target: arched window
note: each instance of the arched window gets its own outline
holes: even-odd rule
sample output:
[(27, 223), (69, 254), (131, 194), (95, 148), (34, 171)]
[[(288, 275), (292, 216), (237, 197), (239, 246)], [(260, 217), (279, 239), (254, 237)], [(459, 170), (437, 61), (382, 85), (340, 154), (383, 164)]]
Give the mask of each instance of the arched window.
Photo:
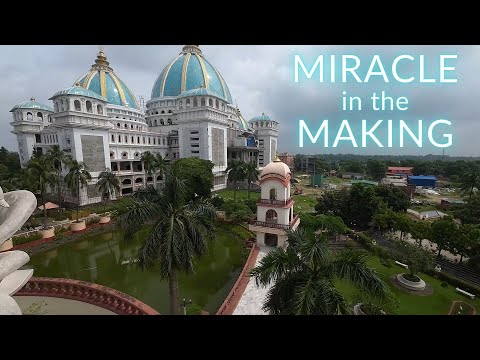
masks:
[(270, 191), (270, 200), (276, 200), (276, 189), (274, 188), (273, 187)]
[(69, 109), (69, 101), (67, 98), (65, 101), (65, 110), (68, 111)]
[(158, 111), (156, 111), (155, 114), (158, 114)]
[(261, 127), (264, 127), (264, 122), (262, 122), (264, 121), (260, 122)]
[(137, 136), (137, 144), (140, 144), (140, 138), (141, 137)]
[(86, 104), (86, 111), (90, 113), (93, 113), (93, 110), (91, 101), (88, 101), (87, 99)]
[(140, 155), (139, 152), (135, 152), (134, 154), (134, 158), (137, 159), (141, 156)]
[(112, 133), (111, 138), (111, 142), (114, 142), (114, 136)]
[(127, 159), (128, 157), (128, 156), (127, 152), (123, 151), (125, 152), (122, 152), (122, 159)]
[(118, 135), (118, 142), (121, 143), (121, 137), (122, 136)]
[(97, 105), (97, 113), (101, 115), (103, 115), (103, 107), (101, 105)]
[(134, 144), (134, 138), (135, 137), (131, 136), (131, 144)]
[(172, 110), (168, 110), (168, 113), (172, 113)]
[(258, 129), (259, 124), (258, 126), (258, 122), (256, 122), (256, 126)]
[(136, 177), (135, 182), (136, 184), (140, 184), (143, 183), (143, 178), (139, 178), (141, 177), (137, 178)]
[(129, 136), (125, 135), (125, 143), (128, 143), (128, 137)]
[(183, 101), (180, 101), (179, 104), (179, 108), (183, 108)]
[(172, 125), (172, 120), (170, 119), (168, 119), (168, 125)]
[(219, 108), (219, 102), (217, 98), (215, 102), (215, 106), (218, 110)]
[(155, 119), (154, 122), (154, 126), (158, 126), (157, 119)]
[(186, 102), (186, 107), (190, 107), (191, 106), (191, 102), (190, 99), (187, 99)]
[(213, 107), (213, 101), (210, 97), (209, 99), (209, 106), (212, 107)]
[(112, 151), (110, 151), (110, 159), (114, 159), (115, 157), (114, 152)]
[(151, 143), (151, 139), (152, 138), (148, 137), (148, 142), (149, 146)]
[(43, 122), (43, 114), (41, 112), (37, 112), (37, 120), (41, 122)]
[(271, 223), (277, 223), (278, 218), (277, 213), (275, 210), (271, 209), (266, 212), (266, 222)]
[(122, 181), (122, 185), (131, 185), (132, 182), (131, 179), (127, 179), (129, 178), (125, 179)]
[(145, 144), (145, 137), (143, 137), (143, 144)]
[(165, 138), (163, 138), (163, 145), (165, 145)]
[(81, 105), (79, 100), (75, 100), (74, 103), (74, 107), (75, 111), (81, 111)]
[(58, 103), (56, 102), (54, 102), (54, 110), (55, 112), (59, 112), (59, 110)]
[(128, 129), (128, 126), (125, 122), (124, 127), (126, 129)]
[(156, 138), (153, 138), (153, 144), (156, 145)]
[(222, 111), (225, 111), (225, 105), (226, 104), (222, 103)]
[(117, 128), (120, 128), (121, 127), (120, 123), (117, 123)]
[(201, 106), (205, 106), (206, 105), (206, 101), (204, 97), (202, 97), (201, 100)]
[(165, 111), (163, 110), (162, 109), (161, 114), (165, 114)]
[(164, 121), (162, 118), (160, 121), (161, 126), (162, 125), (164, 125)]
[(27, 120), (33, 121), (33, 114), (31, 112), (27, 112)]

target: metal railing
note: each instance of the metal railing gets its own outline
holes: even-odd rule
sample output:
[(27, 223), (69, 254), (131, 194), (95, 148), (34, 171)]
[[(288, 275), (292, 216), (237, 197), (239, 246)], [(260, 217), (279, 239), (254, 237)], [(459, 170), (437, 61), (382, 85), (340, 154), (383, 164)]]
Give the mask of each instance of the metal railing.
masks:
[(289, 205), (293, 200), (293, 198), (291, 197), (285, 200), (266, 199), (258, 199), (257, 204), (275, 205), (284, 206)]
[(251, 225), (258, 226), (273, 228), (279, 229), (288, 230), (295, 224), (299, 217), (297, 213), (289, 224), (279, 224), (275, 221), (258, 221), (255, 219), (250, 222)]

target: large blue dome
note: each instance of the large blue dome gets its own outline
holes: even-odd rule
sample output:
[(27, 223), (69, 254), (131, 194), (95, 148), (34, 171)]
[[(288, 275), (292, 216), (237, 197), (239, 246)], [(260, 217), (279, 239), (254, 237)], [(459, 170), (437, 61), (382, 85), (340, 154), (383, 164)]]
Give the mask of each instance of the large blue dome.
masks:
[(216, 68), (211, 65), (203, 56), (201, 50), (195, 45), (186, 45), (180, 54), (165, 67), (158, 77), (152, 89), (151, 98), (153, 99), (166, 96), (177, 96), (186, 91), (202, 87), (207, 89), (214, 94), (232, 104), (231, 94), (223, 78)]
[(79, 78), (76, 82), (80, 84), (80, 86), (96, 93), (107, 99), (108, 102), (114, 105), (126, 106), (131, 108), (138, 109), (140, 108), (134, 95), (122, 81), (118, 77), (110, 66), (102, 50), (100, 51), (94, 64), (89, 72)]

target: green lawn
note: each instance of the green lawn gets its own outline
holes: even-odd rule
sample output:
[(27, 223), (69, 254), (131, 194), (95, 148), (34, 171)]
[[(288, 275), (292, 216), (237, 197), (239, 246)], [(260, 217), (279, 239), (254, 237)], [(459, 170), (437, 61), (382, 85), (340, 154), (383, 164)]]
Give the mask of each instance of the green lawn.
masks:
[[(317, 196), (313, 195), (292, 195), (293, 199), (295, 200), (294, 211), (299, 213), (304, 212), (310, 212), (314, 211), (314, 207), (317, 202)], [(227, 189), (223, 189), (213, 193), (225, 199), (233, 199), (234, 195), (233, 190)], [(237, 190), (237, 200), (247, 199), (248, 190)], [(251, 192), (250, 197), (252, 199), (258, 199), (261, 193)]]
[[(480, 301), (476, 298), (473, 300), (456, 292), (454, 286), (450, 285), (446, 288), (441, 287), (441, 281), (424, 274), (420, 275), (425, 282), (433, 287), (433, 294), (428, 296), (421, 296), (411, 295), (398, 289), (392, 285), (389, 279), (392, 275), (405, 272), (405, 269), (395, 265), (389, 268), (380, 263), (380, 259), (376, 256), (372, 256), (368, 262), (369, 266), (377, 270), (381, 277), (390, 287), (399, 300), (399, 307), (398, 314), (403, 315), (447, 315), (449, 311), (453, 301), (462, 301), (474, 306), (478, 312), (480, 309)], [(339, 282), (338, 287), (339, 291), (350, 301), (355, 290), (349, 283)]]

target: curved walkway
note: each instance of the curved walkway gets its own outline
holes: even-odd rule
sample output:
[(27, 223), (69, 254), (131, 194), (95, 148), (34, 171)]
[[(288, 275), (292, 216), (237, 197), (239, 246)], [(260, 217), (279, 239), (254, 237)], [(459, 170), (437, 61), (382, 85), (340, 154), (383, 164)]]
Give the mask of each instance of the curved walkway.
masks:
[[(232, 315), (267, 315), (269, 314), (262, 310), (262, 306), (266, 295), (270, 288), (270, 285), (265, 288), (257, 287), (255, 283), (255, 280), (252, 276), (249, 280), (244, 292), (237, 305)], [(262, 247), (260, 249), (254, 266), (258, 265), (263, 258), (272, 248), (268, 248)]]
[(24, 315), (116, 315), (114, 312), (98, 306), (88, 303), (76, 300), (60, 298), (40, 296), (14, 296), (15, 301), (17, 302)]

